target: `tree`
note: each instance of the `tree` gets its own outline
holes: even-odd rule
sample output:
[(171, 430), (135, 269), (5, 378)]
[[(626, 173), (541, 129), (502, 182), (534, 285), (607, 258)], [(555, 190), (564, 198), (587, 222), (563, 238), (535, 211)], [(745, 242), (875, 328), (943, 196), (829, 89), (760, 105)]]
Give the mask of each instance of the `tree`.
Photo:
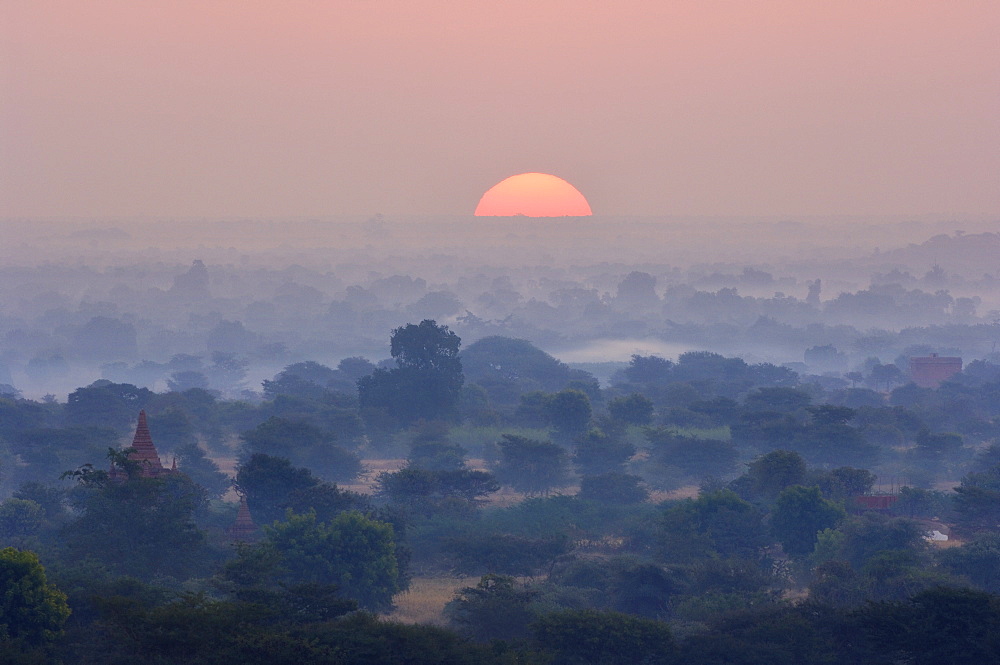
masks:
[(513, 575), (531, 575), (553, 563), (557, 558), (566, 554), (571, 546), (569, 538), (561, 534), (549, 535), (539, 538), (532, 538), (513, 534), (482, 531), (475, 531), (469, 533), (456, 535), (445, 540), (443, 549), (448, 554), (448, 569), (463, 574), (495, 573)]
[(865, 651), (841, 662), (904, 662), (919, 665), (984, 663), (1000, 661), (1000, 645), (996, 637), (1000, 631), (1000, 611), (995, 596), (969, 589), (939, 587), (921, 591), (905, 602), (873, 603), (856, 612), (845, 632), (858, 635), (858, 646)]
[(376, 366), (370, 361), (362, 357), (355, 356), (342, 359), (338, 364), (337, 369), (347, 380), (354, 384), (361, 378), (370, 374), (376, 369)]
[(887, 390), (894, 385), (898, 385), (905, 382), (905, 377), (902, 371), (894, 364), (877, 364), (871, 368), (869, 380), (877, 392), (881, 388)]
[(608, 404), (608, 410), (612, 418), (627, 424), (639, 426), (648, 425), (652, 422), (653, 412), (653, 404), (650, 399), (639, 393), (632, 393), (627, 396), (619, 397), (611, 400)]
[(975, 539), (958, 547), (950, 548), (939, 552), (938, 558), (942, 565), (954, 575), (965, 577), (981, 590), (996, 594), (1000, 592), (1000, 534), (994, 533), (978, 534)]
[(715, 439), (705, 439), (683, 436), (668, 428), (646, 428), (645, 433), (651, 444), (650, 461), (655, 465), (678, 468), (684, 475), (700, 479), (725, 476), (735, 470), (739, 454), (731, 442)]
[(53, 481), (65, 468), (78, 466), (89, 460), (106, 453), (107, 449), (118, 443), (118, 434), (111, 428), (90, 425), (55, 428), (44, 427), (29, 429), (21, 432), (12, 440), (11, 451), (19, 456), (21, 464), (12, 465), (9, 470), (13, 480), (34, 480)]
[(743, 500), (729, 489), (704, 493), (696, 499), (687, 499), (668, 506), (663, 515), (660, 527), (662, 554), (667, 561), (678, 562), (691, 562), (708, 557), (736, 558), (753, 560), (758, 558), (761, 548), (767, 545), (762, 513), (751, 504)]
[(370, 419), (387, 416), (400, 425), (408, 425), (420, 419), (431, 420), (454, 419), (464, 378), (458, 352), (462, 340), (446, 326), (438, 326), (433, 320), (424, 320), (418, 325), (410, 324), (393, 330), (390, 343), (392, 357), (396, 360), (397, 367), (391, 370), (377, 369), (371, 374), (358, 379), (358, 391), (360, 406)]
[(776, 500), (771, 512), (771, 529), (775, 536), (781, 543), (786, 553), (792, 556), (804, 556), (812, 552), (815, 546), (818, 531), (828, 528), (832, 528), (847, 514), (840, 506), (823, 498), (818, 487), (791, 486), (783, 490)]
[(581, 482), (581, 487), (578, 496), (583, 499), (596, 501), (604, 503), (631, 504), (641, 503), (647, 500), (649, 496), (648, 490), (642, 486), (642, 478), (638, 476), (614, 472), (604, 474), (584, 477)]
[[(487, 388), (493, 401), (499, 403), (516, 402), (516, 395), (532, 389), (555, 391), (563, 389), (570, 380), (571, 371), (568, 366), (525, 340), (496, 336), (490, 336), (477, 340), (462, 351), (461, 357), (465, 373), (469, 380)], [(512, 388), (513, 400), (500, 399), (503, 388)]]
[(182, 446), (196, 442), (194, 427), (186, 413), (175, 407), (171, 407), (157, 414), (148, 415), (148, 423), (151, 430), (156, 433), (156, 443), (159, 450), (164, 451), (175, 451)]
[(855, 413), (852, 409), (827, 405), (810, 408), (810, 421), (804, 425), (794, 437), (790, 447), (800, 452), (811, 462), (818, 465), (851, 464), (856, 466), (865, 467), (872, 465), (878, 457), (879, 449), (864, 438), (859, 430), (847, 424)]
[(218, 465), (211, 459), (207, 457), (205, 453), (195, 441), (176, 448), (176, 453), (180, 470), (196, 483), (205, 489), (211, 498), (219, 498), (228, 491), (232, 484), (230, 477), (220, 471)]
[(995, 530), (1000, 523), (1000, 463), (984, 472), (968, 474), (962, 478), (961, 485), (955, 488), (954, 502), (957, 515), (956, 523), (961, 529), (971, 532)]
[(145, 388), (139, 388), (131, 384), (117, 384), (101, 379), (86, 387), (79, 388), (69, 394), (65, 410), (66, 421), (70, 424), (103, 426), (123, 430), (133, 423), (137, 413), (148, 405), (154, 396), (153, 392)]
[(321, 399), (327, 385), (338, 378), (338, 373), (331, 368), (313, 361), (307, 361), (293, 364), (286, 366), (272, 381), (264, 380), (263, 385), (264, 395), (271, 400), (278, 394), (293, 394), (314, 399)]
[(840, 501), (849, 501), (870, 491), (877, 479), (869, 470), (849, 467), (839, 467), (828, 471), (811, 473), (809, 477), (810, 484), (815, 483), (826, 497)]
[(655, 292), (656, 278), (648, 273), (636, 271), (631, 271), (618, 285), (615, 302), (628, 312), (640, 308), (644, 309), (658, 305), (660, 301)]
[(919, 523), (903, 518), (891, 518), (871, 512), (867, 512), (859, 516), (851, 516), (842, 521), (836, 530), (831, 533), (840, 534), (833, 546), (832, 558), (848, 561), (856, 571), (862, 570), (866, 563), (880, 553), (891, 551), (918, 554), (925, 550), (924, 529)]
[(66, 595), (48, 583), (44, 570), (35, 553), (8, 547), (0, 551), (0, 643), (9, 640), (22, 640), (32, 646), (55, 640), (59, 635), (70, 613)]
[(125, 469), (129, 477), (113, 481), (106, 472), (93, 470), (90, 464), (67, 474), (78, 479), (78, 485), (71, 493), (71, 501), (79, 512), (79, 518), (64, 527), (61, 534), (71, 554), (78, 557), (94, 557), (120, 573), (143, 578), (159, 575), (185, 576), (201, 569), (209, 562), (205, 535), (193, 523), (193, 513), (207, 501), (204, 491), (183, 474), (168, 474), (158, 478), (147, 478), (139, 475), (136, 463), (128, 460), (126, 452), (110, 450), (109, 457), (115, 466)]
[(802, 484), (806, 474), (806, 463), (798, 453), (783, 450), (777, 450), (759, 457), (749, 464), (748, 472), (741, 479), (737, 479), (736, 484), (739, 489), (745, 490), (750, 497), (768, 502), (774, 500), (781, 491), (790, 486)]
[(425, 423), (418, 423), (411, 447), (408, 465), (433, 470), (459, 470), (465, 468), (465, 458), (467, 451), (462, 447), (449, 441), (447, 425), (441, 422)]
[(608, 591), (612, 607), (619, 612), (646, 617), (652, 619), (662, 619), (668, 616), (672, 599), (680, 590), (680, 586), (674, 576), (662, 567), (651, 563), (635, 563), (621, 568), (615, 572), (611, 579)]
[(762, 387), (745, 397), (744, 406), (748, 411), (765, 411), (781, 413), (794, 414), (803, 410), (811, 404), (811, 398), (809, 394), (801, 390), (788, 387)]
[(613, 471), (621, 471), (627, 461), (635, 455), (636, 451), (635, 446), (622, 438), (609, 435), (599, 429), (593, 429), (577, 440), (573, 457), (573, 461), (582, 475), (596, 475)]
[(318, 522), (315, 511), (300, 515), (290, 514), (287, 520), (265, 528), (269, 536), (265, 546), (273, 547), (281, 556), (281, 576), (290, 583), (335, 584), (346, 597), (354, 599), (363, 607), (379, 611), (390, 606), (393, 595), (403, 589), (393, 529), (389, 524), (372, 520), (355, 511), (348, 511), (338, 515), (328, 522)]
[(518, 435), (504, 434), (502, 440), (498, 444), (502, 456), (494, 469), (497, 479), (504, 484), (531, 495), (546, 493), (553, 487), (565, 485), (568, 481), (568, 458), (564, 448), (551, 442), (532, 439)]
[(359, 495), (339, 489), (336, 485), (325, 483), (313, 476), (308, 469), (293, 467), (288, 459), (259, 454), (255, 454), (237, 470), (236, 485), (245, 494), (249, 508), (254, 519), (258, 524), (265, 525), (283, 519), (289, 509), (302, 514), (313, 509), (322, 521), (331, 519), (339, 513), (348, 510), (365, 508), (365, 499)]
[(674, 363), (658, 356), (642, 356), (634, 353), (631, 357), (628, 367), (624, 370), (624, 374), (628, 381), (632, 383), (646, 384), (665, 383), (669, 380)]
[(260, 453), (289, 459), (292, 463), (307, 467), (329, 480), (348, 482), (356, 477), (363, 469), (360, 459), (354, 454), (336, 445), (334, 436), (304, 421), (273, 416), (252, 430), (245, 432), (241, 435), (244, 441), (246, 453), (253, 454)]
[(394, 473), (383, 472), (378, 475), (379, 494), (387, 498), (393, 503), (427, 514), (448, 509), (467, 509), (479, 503), (483, 497), (498, 490), (500, 485), (492, 475), (483, 471), (462, 469), (448, 470), (433, 470), (409, 465)]
[(425, 319), (418, 325), (410, 324), (393, 330), (390, 342), (390, 352), (400, 368), (407, 367), (419, 369), (431, 369), (454, 375), (461, 375), (462, 367), (458, 357), (461, 339), (446, 326), (438, 326), (434, 320)]
[(203, 372), (195, 370), (182, 370), (184, 371), (173, 372), (167, 382), (168, 389), (173, 392), (184, 392), (192, 389), (209, 390), (209, 383), (208, 379)]
[(933, 433), (925, 429), (917, 433), (915, 439), (916, 447), (914, 451), (917, 457), (924, 461), (935, 463), (944, 462), (955, 457), (962, 447), (964, 442), (960, 435), (952, 433)]
[(528, 637), (529, 626), (537, 615), (531, 605), (538, 593), (530, 589), (521, 588), (513, 577), (489, 574), (482, 577), (476, 587), (466, 587), (455, 593), (455, 598), (445, 606), (444, 612), (450, 623), (462, 633), (477, 641), (484, 642), (490, 640), (509, 640)]
[(56, 520), (64, 516), (65, 512), (64, 502), (66, 497), (66, 492), (63, 488), (50, 487), (34, 481), (24, 483), (12, 494), (13, 498), (26, 500), (34, 502), (43, 509), (45, 518), (49, 520)]
[(0, 537), (9, 542), (27, 538), (36, 534), (41, 527), (45, 517), (45, 509), (34, 501), (15, 498), (9, 498), (0, 503)]
[(891, 506), (891, 511), (894, 515), (911, 518), (933, 518), (949, 514), (953, 508), (953, 496), (941, 491), (904, 486), (900, 489), (897, 501)]
[(639, 663), (647, 665), (667, 665), (674, 662), (675, 645), (668, 625), (662, 622), (613, 612), (589, 610), (565, 610), (544, 615), (531, 626), (538, 648), (553, 654), (552, 665), (633, 665)]
[(592, 411), (589, 398), (585, 393), (579, 390), (567, 389), (549, 396), (545, 403), (545, 411), (549, 421), (553, 425), (556, 435), (563, 441), (568, 442), (586, 432), (590, 422)]

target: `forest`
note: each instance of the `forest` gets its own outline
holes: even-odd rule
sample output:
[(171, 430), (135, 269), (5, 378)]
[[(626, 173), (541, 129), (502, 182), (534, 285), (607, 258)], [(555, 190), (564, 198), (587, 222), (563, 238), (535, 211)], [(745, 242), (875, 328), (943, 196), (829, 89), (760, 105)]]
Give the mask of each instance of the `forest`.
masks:
[[(57, 398), (29, 399), (9, 385), (0, 401), (0, 636), (0, 660), (12, 663), (470, 663), (960, 663), (997, 661), (1000, 653), (1000, 364), (992, 357), (972, 362), (935, 388), (918, 388), (899, 364), (873, 362), (838, 379), (706, 351), (687, 351), (675, 358), (635, 354), (604, 381), (556, 359), (526, 339), (491, 334), (466, 345), (449, 326), (425, 319), (386, 330), (391, 358), (377, 364), (357, 355), (329, 365), (309, 360), (291, 363), (263, 382), (259, 394), (230, 395), (188, 379), (181, 356), (166, 391), (103, 378)], [(138, 429), (149, 433), (160, 459), (141, 458)], [(251, 529), (235, 529), (242, 500), (253, 521)], [(836, 360), (836, 350), (818, 348), (813, 356)]]

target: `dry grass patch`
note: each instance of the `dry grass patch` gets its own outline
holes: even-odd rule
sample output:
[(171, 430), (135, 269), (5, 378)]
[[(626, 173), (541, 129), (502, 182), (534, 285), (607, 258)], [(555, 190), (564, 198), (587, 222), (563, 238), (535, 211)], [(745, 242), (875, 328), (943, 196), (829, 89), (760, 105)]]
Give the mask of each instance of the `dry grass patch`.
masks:
[(337, 483), (339, 488), (363, 494), (372, 495), (376, 489), (376, 478), (382, 472), (397, 472), (406, 465), (406, 459), (365, 459), (361, 462), (366, 471), (360, 475), (352, 483)]
[(479, 581), (480, 577), (418, 577), (411, 580), (410, 588), (394, 598), (395, 609), (386, 618), (399, 622), (410, 624), (427, 624), (444, 625), (446, 621), (443, 615), (444, 606), (454, 598), (455, 592), (464, 587), (474, 587)]
[(650, 492), (650, 500), (654, 503), (659, 503), (668, 500), (693, 499), (697, 498), (700, 490), (698, 486), (694, 485), (689, 485), (674, 490), (666, 491), (655, 490)]

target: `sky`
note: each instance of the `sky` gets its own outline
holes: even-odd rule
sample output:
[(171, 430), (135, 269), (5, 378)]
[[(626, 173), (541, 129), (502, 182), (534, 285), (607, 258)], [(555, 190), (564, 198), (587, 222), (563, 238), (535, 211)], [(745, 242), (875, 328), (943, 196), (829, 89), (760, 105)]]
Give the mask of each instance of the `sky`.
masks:
[(483, 3), (464, 0), (194, 1), (0, 0), (0, 217), (290, 217), (340, 215), (471, 215), (482, 193), (508, 176), (533, 170), (563, 177), (585, 194), (596, 215), (787, 216), (846, 215), (1000, 215), (1000, 1), (633, 0), (509, 0)]

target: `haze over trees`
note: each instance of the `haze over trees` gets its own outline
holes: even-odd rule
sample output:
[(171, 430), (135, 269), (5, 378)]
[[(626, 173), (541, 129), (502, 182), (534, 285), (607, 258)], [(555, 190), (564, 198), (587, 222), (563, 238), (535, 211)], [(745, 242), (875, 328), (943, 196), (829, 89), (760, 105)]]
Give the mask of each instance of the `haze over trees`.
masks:
[[(288, 653), (317, 662), (390, 662), (402, 652), (432, 662), (735, 662), (738, 658), (785, 662), (880, 662), (886, 658), (995, 658), (997, 536), (1000, 517), (1000, 359), (992, 355), (991, 280), (946, 269), (908, 272), (856, 257), (847, 265), (580, 265), (504, 270), (452, 263), (449, 268), (392, 264), (392, 271), (249, 268), (213, 260), (148, 269), (140, 292), (136, 267), (104, 271), (63, 267), (53, 273), (92, 287), (95, 298), (71, 303), (51, 274), (14, 270), (5, 286), (0, 414), (0, 543), (21, 572), (3, 579), (7, 589), (38, 589), (34, 628), (3, 645), (13, 662), (130, 662), (154, 652), (165, 662), (190, 662), (195, 653), (246, 661)], [(165, 468), (176, 458), (178, 473), (148, 478), (126, 453), (139, 410), (144, 410)], [(965, 368), (935, 388), (911, 382), (909, 357), (962, 354)], [(395, 624), (407, 602), (434, 584), (452, 584), (426, 623)], [(630, 340), (614, 362), (565, 362), (575, 349), (609, 348), (613, 340)], [(256, 527), (233, 543), (240, 496)], [(960, 617), (957, 633), (932, 627), (941, 616)], [(969, 248), (962, 236), (948, 236), (929, 246)]]

